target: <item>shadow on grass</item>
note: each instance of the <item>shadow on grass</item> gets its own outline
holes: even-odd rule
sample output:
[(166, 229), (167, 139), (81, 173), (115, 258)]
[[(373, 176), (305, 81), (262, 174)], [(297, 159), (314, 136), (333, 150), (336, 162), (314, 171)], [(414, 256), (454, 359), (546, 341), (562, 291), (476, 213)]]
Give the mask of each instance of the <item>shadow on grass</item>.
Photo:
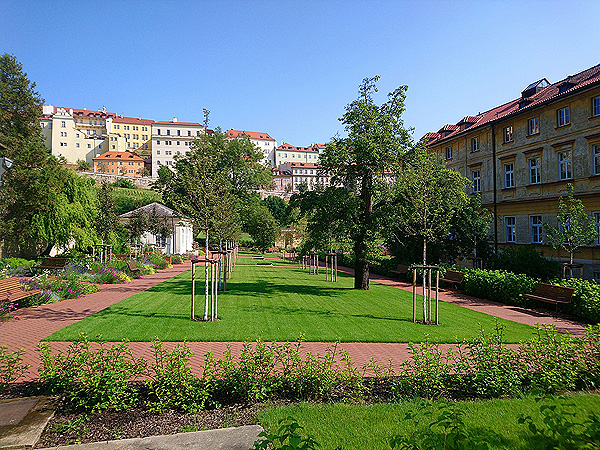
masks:
[(255, 297), (259, 296), (284, 293), (307, 295), (315, 296), (338, 297), (345, 291), (349, 290), (352, 288), (312, 286), (310, 285), (288, 284), (283, 285), (264, 280), (259, 280), (254, 282), (237, 283), (229, 285), (226, 292), (233, 293), (240, 296), (251, 296)]

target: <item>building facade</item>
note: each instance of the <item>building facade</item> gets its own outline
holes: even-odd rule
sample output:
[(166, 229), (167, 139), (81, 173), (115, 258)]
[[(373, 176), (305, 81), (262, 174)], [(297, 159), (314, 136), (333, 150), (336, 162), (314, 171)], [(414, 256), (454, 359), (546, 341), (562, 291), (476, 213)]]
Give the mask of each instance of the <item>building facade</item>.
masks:
[[(568, 255), (550, 247), (545, 237), (543, 223), (556, 226), (559, 197), (566, 195), (568, 185), (573, 184), (575, 196), (581, 200), (600, 233), (600, 64), (589, 69), (552, 84), (542, 79), (528, 85), (517, 99), (475, 116), (466, 116), (456, 124), (445, 125), (437, 132), (427, 134), (427, 146), (445, 160), (447, 166), (456, 170), (472, 181), (471, 193), (481, 195), (482, 205), (493, 213), (492, 236), (496, 249), (508, 245), (534, 245), (547, 256), (565, 261)], [(577, 261), (584, 265), (584, 278), (600, 280), (600, 237), (595, 243), (576, 255)]]
[(114, 175), (133, 177), (139, 177), (143, 176), (144, 163), (144, 159), (134, 153), (126, 151), (108, 151), (94, 158), (93, 159), (93, 165), (92, 169), (94, 173), (102, 173)]
[[(117, 136), (125, 141), (125, 150), (133, 152), (145, 159), (151, 158), (152, 154), (152, 128), (153, 120), (129, 117), (119, 115), (112, 120), (111, 135)], [(115, 150), (112, 146), (112, 142), (110, 142), (110, 150)]]
[(259, 148), (263, 155), (262, 163), (267, 165), (272, 168), (276, 166), (275, 158), (274, 156), (276, 145), (276, 141), (268, 133), (247, 131), (243, 130), (234, 130), (232, 129), (227, 131), (227, 136), (235, 138), (244, 137), (248, 137), (253, 145)]
[(281, 165), (280, 168), (286, 168), (289, 164), (289, 170), (292, 175), (292, 192), (298, 192), (301, 185), (305, 185), (308, 190), (315, 190), (319, 188), (325, 188), (329, 186), (331, 178), (324, 173), (319, 164), (315, 163), (290, 162)]
[(284, 142), (274, 151), (275, 163), (276, 167), (282, 164), (294, 162), (311, 163), (318, 164), (321, 154), (325, 148), (325, 144), (313, 144), (308, 147), (299, 147), (293, 146)]
[(157, 177), (159, 167), (163, 165), (173, 169), (176, 155), (186, 154), (189, 150), (194, 139), (205, 133), (205, 129), (200, 123), (183, 122), (179, 122), (175, 116), (172, 121), (162, 121), (154, 122), (152, 129), (152, 142), (151, 146), (152, 156), (152, 167), (151, 169), (152, 177)]

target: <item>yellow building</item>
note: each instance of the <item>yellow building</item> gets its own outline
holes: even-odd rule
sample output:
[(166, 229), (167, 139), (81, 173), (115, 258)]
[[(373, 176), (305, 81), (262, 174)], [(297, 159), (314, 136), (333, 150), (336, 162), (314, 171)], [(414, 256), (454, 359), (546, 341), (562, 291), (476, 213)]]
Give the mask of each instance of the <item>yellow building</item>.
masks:
[(151, 158), (152, 154), (152, 128), (153, 120), (129, 117), (119, 115), (112, 120), (111, 132), (116, 135), (125, 139), (126, 144), (126, 148), (122, 149), (133, 152), (144, 158)]
[[(456, 170), (472, 181), (471, 192), (481, 194), (483, 206), (493, 212), (492, 237), (496, 249), (508, 244), (515, 245), (534, 244), (548, 256), (565, 261), (569, 255), (550, 248), (544, 236), (543, 223), (555, 225), (559, 198), (566, 195), (568, 183), (573, 184), (576, 197), (582, 201), (600, 232), (600, 64), (551, 85), (545, 78), (528, 85), (517, 99), (475, 116), (466, 116), (454, 125), (445, 125), (437, 132), (427, 134), (426, 144), (446, 161), (447, 166)], [(600, 280), (600, 237), (593, 245), (585, 248), (575, 258), (584, 265), (584, 278)]]

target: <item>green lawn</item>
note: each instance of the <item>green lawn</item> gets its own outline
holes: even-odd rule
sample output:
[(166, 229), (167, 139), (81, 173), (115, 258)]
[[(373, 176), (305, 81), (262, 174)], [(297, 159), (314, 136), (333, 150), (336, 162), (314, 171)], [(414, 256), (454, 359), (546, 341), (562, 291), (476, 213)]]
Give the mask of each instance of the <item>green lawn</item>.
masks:
[[(426, 434), (430, 440), (441, 431), (436, 427), (427, 427), (439, 414), (441, 403), (406, 402), (398, 404), (355, 405), (341, 404), (303, 404), (296, 406), (273, 408), (259, 412), (259, 422), (269, 432), (277, 432), (279, 420), (293, 417), (305, 429), (300, 432), (302, 437), (309, 435), (322, 445), (323, 450), (334, 449), (338, 447), (348, 450), (359, 449), (381, 450), (390, 449), (389, 440), (392, 436), (399, 435), (410, 437), (414, 432), (416, 436)], [(527, 425), (518, 424), (517, 420), (520, 414), (530, 415), (538, 426), (544, 427), (539, 410), (540, 405), (531, 396), (526, 398), (467, 402), (460, 402), (455, 405), (465, 412), (464, 422), (471, 437), (487, 439), (491, 449), (542, 449), (541, 440), (533, 435), (528, 429)], [(583, 422), (590, 412), (600, 412), (600, 394), (575, 394), (565, 398), (552, 400), (551, 405), (573, 403), (572, 411), (576, 412), (578, 422)], [(415, 413), (414, 419), (404, 420), (407, 412)], [(571, 423), (571, 418), (565, 417)]]
[[(370, 291), (353, 290), (353, 277), (341, 273), (337, 283), (326, 282), (324, 274), (310, 275), (293, 264), (272, 259), (274, 266), (241, 266), (261, 262), (250, 258), (239, 258), (227, 291), (219, 294), (219, 322), (206, 323), (190, 321), (191, 271), (187, 271), (148, 290), (133, 296), (51, 335), (48, 340), (73, 340), (82, 332), (91, 337), (101, 336), (106, 340), (151, 341), (155, 336), (164, 341), (250, 341), (260, 339), (266, 341), (294, 341), (302, 335), (307, 341), (376, 342), (420, 342), (428, 336), (432, 341), (453, 343), (457, 340), (470, 339), (479, 334), (480, 326), (489, 331), (494, 327), (494, 317), (446, 303), (440, 303), (441, 325), (427, 326), (412, 323), (412, 293), (372, 282)], [(512, 322), (500, 320), (506, 327), (505, 335), (507, 342), (516, 342), (532, 337), (534, 328)], [(203, 282), (198, 282), (196, 292), (196, 316), (203, 315)]]

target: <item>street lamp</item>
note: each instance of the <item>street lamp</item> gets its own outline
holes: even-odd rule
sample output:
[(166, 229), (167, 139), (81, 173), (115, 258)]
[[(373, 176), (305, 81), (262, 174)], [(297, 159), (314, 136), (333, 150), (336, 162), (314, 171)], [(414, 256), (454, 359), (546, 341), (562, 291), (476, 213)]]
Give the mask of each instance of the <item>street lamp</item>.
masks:
[(2, 177), (6, 171), (10, 169), (13, 165), (13, 161), (8, 158), (4, 157), (0, 157), (0, 185), (2, 182)]

